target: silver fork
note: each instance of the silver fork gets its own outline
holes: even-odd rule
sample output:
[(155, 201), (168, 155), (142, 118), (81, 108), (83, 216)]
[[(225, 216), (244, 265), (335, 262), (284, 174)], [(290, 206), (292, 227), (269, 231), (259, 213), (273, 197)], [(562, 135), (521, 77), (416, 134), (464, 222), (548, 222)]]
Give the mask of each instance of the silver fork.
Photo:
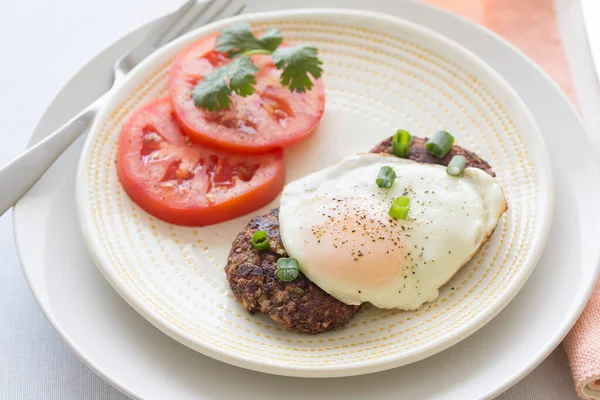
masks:
[(113, 66), (113, 84), (107, 92), (83, 110), (45, 138), (28, 149), (21, 155), (0, 169), (0, 216), (10, 208), (33, 186), (58, 158), (86, 129), (90, 125), (97, 113), (104, 105), (113, 90), (121, 85), (124, 77), (139, 63), (158, 48), (184, 33), (195, 23), (207, 24), (218, 19), (240, 14), (246, 6), (245, 0), (209, 0), (197, 6), (197, 0), (188, 0), (179, 9), (164, 17), (164, 21), (133, 49), (116, 60)]

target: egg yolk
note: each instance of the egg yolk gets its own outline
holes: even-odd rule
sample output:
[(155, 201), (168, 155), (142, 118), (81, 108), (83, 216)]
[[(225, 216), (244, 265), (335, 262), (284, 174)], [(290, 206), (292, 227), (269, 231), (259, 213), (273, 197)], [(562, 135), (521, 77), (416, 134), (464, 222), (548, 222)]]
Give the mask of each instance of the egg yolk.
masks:
[(322, 202), (320, 207), (313, 208), (303, 219), (311, 229), (310, 234), (305, 235), (304, 241), (308, 248), (312, 249), (305, 259), (311, 267), (310, 275), (316, 275), (355, 287), (362, 287), (372, 289), (386, 286), (395, 279), (404, 274), (406, 250), (401, 222), (389, 217), (386, 210), (381, 210), (381, 206), (369, 203), (362, 199), (352, 198), (338, 199), (332, 198)]

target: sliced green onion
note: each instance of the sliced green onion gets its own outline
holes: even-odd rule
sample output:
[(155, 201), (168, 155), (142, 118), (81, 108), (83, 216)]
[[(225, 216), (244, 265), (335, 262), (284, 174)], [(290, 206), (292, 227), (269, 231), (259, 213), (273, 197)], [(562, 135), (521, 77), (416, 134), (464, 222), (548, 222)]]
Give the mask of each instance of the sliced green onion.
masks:
[(280, 280), (286, 282), (290, 282), (294, 280), (298, 277), (299, 273), (299, 264), (296, 258), (287, 258), (283, 257), (278, 259), (276, 264), (277, 268), (277, 275)]
[(465, 169), (467, 160), (466, 159), (463, 155), (455, 155), (452, 159), (448, 165), (446, 169), (447, 174), (451, 176), (460, 176), (464, 170)]
[(448, 153), (452, 147), (454, 142), (454, 137), (446, 131), (438, 131), (431, 137), (425, 145), (426, 150), (430, 153), (440, 158), (444, 157)]
[(403, 130), (398, 130), (392, 139), (392, 153), (398, 157), (403, 158), (407, 158), (409, 154), (410, 150), (410, 146), (412, 138), (411, 134), (407, 131)]
[(269, 239), (267, 234), (264, 230), (260, 230), (255, 232), (251, 239), (252, 244), (256, 250), (261, 251), (269, 249), (270, 247)]
[(406, 219), (410, 208), (410, 199), (406, 196), (399, 196), (393, 200), (392, 204), (389, 211), (389, 216), (395, 219)]
[(381, 188), (390, 188), (396, 178), (396, 174), (394, 170), (389, 166), (382, 166), (379, 172), (376, 180), (376, 184)]

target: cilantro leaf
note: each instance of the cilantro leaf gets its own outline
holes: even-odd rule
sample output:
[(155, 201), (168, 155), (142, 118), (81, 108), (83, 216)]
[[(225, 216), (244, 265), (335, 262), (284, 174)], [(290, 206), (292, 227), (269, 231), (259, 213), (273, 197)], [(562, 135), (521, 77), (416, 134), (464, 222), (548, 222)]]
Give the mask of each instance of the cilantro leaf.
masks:
[(214, 111), (229, 107), (231, 102), (230, 98), (231, 90), (228, 84), (228, 69), (226, 65), (213, 71), (209, 74), (203, 77), (197, 84), (192, 91), (192, 97), (196, 106), (208, 110)]
[(255, 90), (254, 86), (256, 83), (255, 75), (258, 69), (247, 56), (241, 56), (228, 64), (216, 69), (199, 81), (192, 91), (192, 95), (195, 105), (204, 109), (212, 111), (216, 111), (228, 108), (231, 103), (230, 95), (234, 92), (244, 97), (251, 95)]
[(232, 58), (242, 53), (253, 50), (264, 50), (272, 53), (282, 42), (282, 34), (278, 29), (272, 28), (267, 31), (264, 35), (259, 38), (256, 37), (248, 23), (240, 23), (223, 30), (216, 41), (216, 50), (222, 53), (226, 53), (228, 57)]
[(291, 91), (304, 92), (311, 89), (313, 84), (308, 74), (312, 75), (317, 80), (322, 74), (321, 62), (318, 57), (318, 52), (316, 48), (308, 45), (303, 44), (295, 46), (279, 48), (273, 52), (273, 62), (278, 69), (283, 69), (280, 79), (283, 86), (287, 86)]
[(251, 59), (247, 56), (241, 56), (228, 65), (230, 81), (229, 83), (231, 90), (241, 96), (246, 97), (254, 93), (255, 89), (254, 86), (256, 83), (255, 75), (258, 70), (257, 66), (251, 62)]
[(276, 28), (271, 28), (263, 34), (260, 38), (260, 42), (263, 44), (263, 48), (271, 52), (275, 51), (279, 47), (283, 40), (282, 34), (280, 30)]

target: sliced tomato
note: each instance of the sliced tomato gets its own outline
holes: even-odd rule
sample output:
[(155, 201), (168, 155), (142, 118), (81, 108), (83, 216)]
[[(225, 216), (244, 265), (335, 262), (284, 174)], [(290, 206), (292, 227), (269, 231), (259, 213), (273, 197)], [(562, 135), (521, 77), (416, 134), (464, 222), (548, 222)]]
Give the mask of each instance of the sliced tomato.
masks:
[(255, 210), (268, 203), (278, 195), (283, 187), (285, 179), (282, 150), (262, 155), (237, 155), (191, 142), (178, 125), (170, 100), (165, 98), (145, 105), (133, 113), (124, 126), (120, 137), (117, 158), (117, 172), (124, 189), (133, 201), (150, 214), (169, 223), (190, 226), (200, 226), (213, 224), (234, 218)]
[(192, 96), (192, 90), (200, 79), (218, 67), (230, 62), (228, 58), (215, 50), (216, 35), (210, 35), (193, 44), (181, 52), (172, 66), (169, 83), (170, 96), (178, 118), (183, 129), (195, 140), (222, 148), (245, 153), (261, 153), (288, 146), (302, 139), (314, 131), (323, 114), (325, 101), (324, 88), (321, 79), (315, 81), (312, 90), (304, 93), (291, 92), (280, 84), (280, 71), (276, 69), (270, 56), (264, 55), (253, 56), (252, 60), (259, 68), (256, 78), (256, 91), (252, 96), (244, 97), (232, 94), (232, 103), (228, 109), (216, 112), (203, 110), (195, 105)]

